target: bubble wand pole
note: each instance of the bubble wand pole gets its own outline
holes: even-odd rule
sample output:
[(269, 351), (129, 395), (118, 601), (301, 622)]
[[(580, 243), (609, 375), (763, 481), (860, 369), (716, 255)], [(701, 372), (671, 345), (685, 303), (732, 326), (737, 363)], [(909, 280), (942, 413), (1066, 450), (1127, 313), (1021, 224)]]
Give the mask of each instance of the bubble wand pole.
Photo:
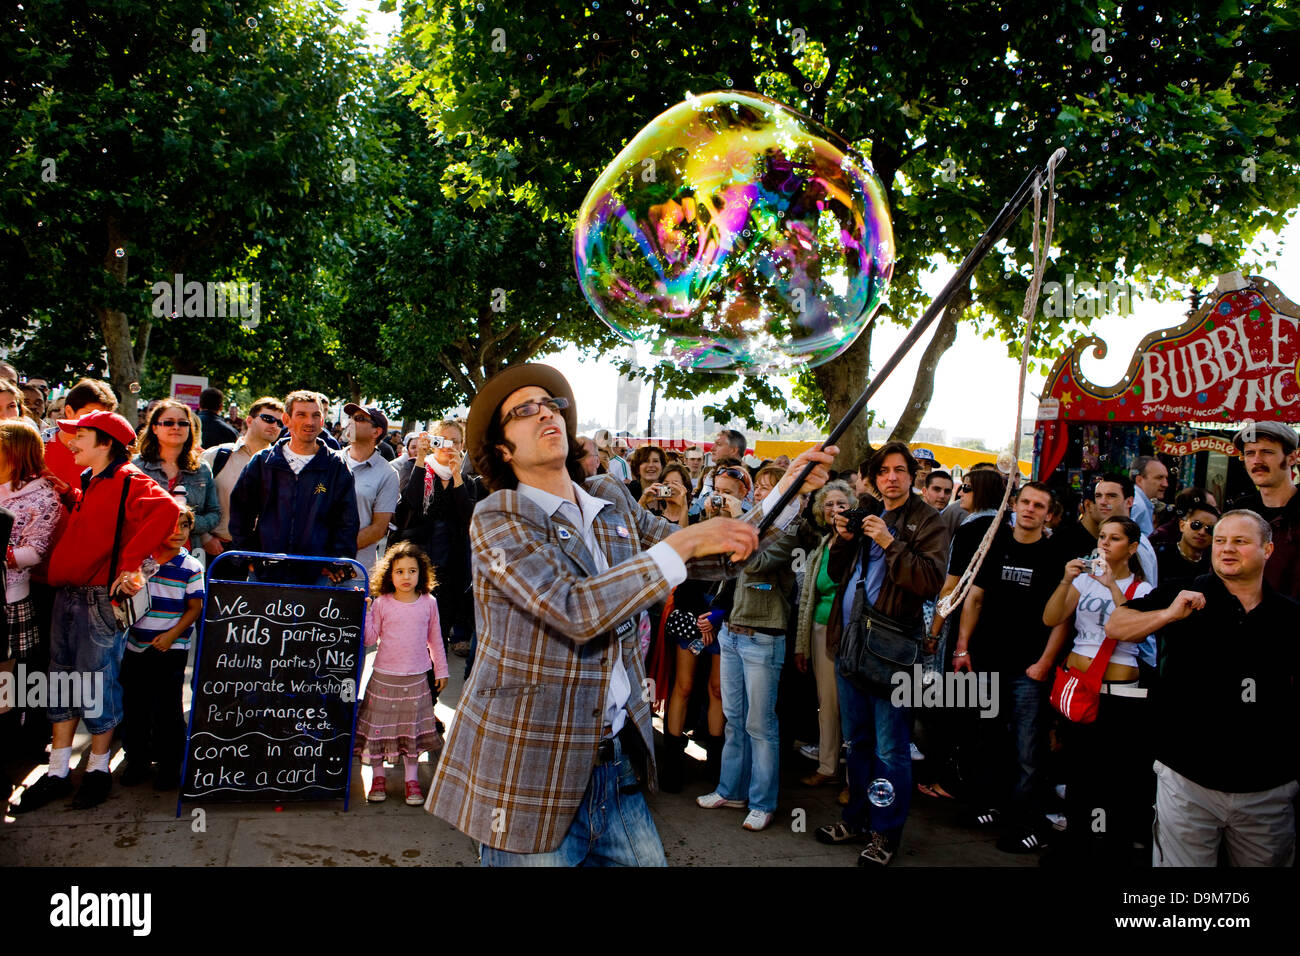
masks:
[[(1034, 196), (1037, 183), (1047, 183), (1045, 168), (1034, 168), (1006, 203), (966, 257), (956, 272), (932, 302), (891, 356), (824, 440), (822, 446), (833, 445), (843, 434), (852, 422), (865, 408), (877, 389), (906, 355), (959, 290), (967, 286), (976, 268), (994, 246), (1005, 234)], [(760, 535), (769, 528), (793, 498), (815, 466), (810, 462), (798, 477), (767, 512), (758, 525)], [(1053, 154), (1046, 165), (1053, 166), (1063, 158), (1066, 152), (1062, 147)]]

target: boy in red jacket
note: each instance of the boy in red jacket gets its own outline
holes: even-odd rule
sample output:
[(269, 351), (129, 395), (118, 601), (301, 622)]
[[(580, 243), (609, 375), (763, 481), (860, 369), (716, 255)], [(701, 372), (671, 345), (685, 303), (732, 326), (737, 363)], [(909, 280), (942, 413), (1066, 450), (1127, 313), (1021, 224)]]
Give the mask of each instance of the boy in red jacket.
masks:
[[(28, 812), (71, 793), (70, 766), (73, 736), (81, 718), (93, 736), (89, 764), (72, 806), (81, 810), (103, 803), (110, 790), (109, 752), (113, 731), (122, 720), (122, 693), (118, 678), (127, 635), (114, 618), (111, 596), (118, 593), (128, 596), (138, 592), (158, 565), (152, 556), (163, 548), (175, 527), (180, 508), (169, 493), (128, 461), (127, 449), (135, 440), (135, 433), (124, 417), (108, 411), (95, 411), (76, 420), (59, 420), (59, 428), (74, 435), (67, 447), (83, 470), (79, 488), (70, 491), (70, 513), (64, 532), (51, 551), (47, 581), (55, 590), (50, 653), (51, 689), (76, 687), (82, 692), (61, 694), (66, 699), (52, 699), (47, 713), (53, 725), (53, 742), (47, 773), (25, 790), (21, 803), (10, 812)], [(61, 673), (72, 675), (72, 681), (56, 677)]]

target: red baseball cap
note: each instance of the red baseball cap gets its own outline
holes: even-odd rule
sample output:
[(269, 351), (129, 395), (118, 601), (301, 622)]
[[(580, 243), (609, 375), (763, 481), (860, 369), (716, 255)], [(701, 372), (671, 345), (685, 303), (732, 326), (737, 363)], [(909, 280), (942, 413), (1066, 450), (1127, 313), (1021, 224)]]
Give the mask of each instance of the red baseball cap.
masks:
[(128, 447), (135, 442), (137, 436), (135, 431), (124, 417), (116, 413), (102, 410), (97, 410), (84, 415), (79, 420), (58, 420), (59, 429), (69, 433), (75, 433), (78, 428), (94, 428), (104, 432)]

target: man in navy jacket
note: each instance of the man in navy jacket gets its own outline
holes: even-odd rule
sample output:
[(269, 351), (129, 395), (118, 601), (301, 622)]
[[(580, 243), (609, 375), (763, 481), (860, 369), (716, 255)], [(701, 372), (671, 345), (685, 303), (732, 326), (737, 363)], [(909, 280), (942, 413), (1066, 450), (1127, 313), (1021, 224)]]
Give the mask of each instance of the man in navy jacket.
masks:
[[(243, 470), (231, 494), (229, 527), (233, 549), (354, 559), (359, 523), (353, 478), (341, 455), (328, 448), (320, 437), (324, 427), (323, 412), (314, 392), (297, 391), (286, 397), (284, 419), (289, 435), (255, 455)], [(258, 580), (287, 583), (318, 584), (338, 583), (352, 574), (348, 566), (326, 566), (315, 570), (299, 562), (287, 565), (269, 561), (255, 562), (254, 569)]]

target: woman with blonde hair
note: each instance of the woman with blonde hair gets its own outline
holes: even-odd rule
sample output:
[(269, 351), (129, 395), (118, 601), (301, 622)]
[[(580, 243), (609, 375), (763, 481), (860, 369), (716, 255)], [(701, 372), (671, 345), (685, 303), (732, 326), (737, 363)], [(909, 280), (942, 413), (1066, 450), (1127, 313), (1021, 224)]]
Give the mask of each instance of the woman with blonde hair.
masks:
[(819, 767), (801, 780), (806, 786), (819, 786), (835, 782), (838, 776), (841, 733), (834, 659), (826, 650), (826, 628), (835, 594), (836, 582), (829, 574), (828, 552), (834, 536), (833, 522), (836, 515), (856, 507), (857, 499), (847, 481), (837, 480), (827, 483), (815, 496), (811, 515), (812, 523), (823, 536), (806, 563), (797, 619), (795, 641), (795, 664), (800, 672), (807, 672), (811, 661), (818, 698), (819, 739), (817, 756)]
[(178, 498), (195, 513), (192, 535), (195, 540), (212, 531), (220, 521), (221, 509), (215, 480), (208, 465), (200, 461), (199, 429), (200, 425), (197, 415), (182, 402), (169, 398), (160, 401), (151, 407), (137, 441), (138, 454), (131, 462)]

